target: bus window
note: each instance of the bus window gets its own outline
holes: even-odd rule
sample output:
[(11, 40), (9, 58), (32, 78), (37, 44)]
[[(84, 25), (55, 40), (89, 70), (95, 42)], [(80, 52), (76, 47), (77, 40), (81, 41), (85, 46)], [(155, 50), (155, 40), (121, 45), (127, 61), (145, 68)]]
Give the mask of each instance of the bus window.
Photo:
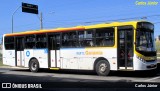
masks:
[(27, 49), (31, 49), (37, 47), (35, 46), (35, 42), (36, 40), (35, 35), (27, 35), (25, 39), (25, 48)]
[(78, 45), (79, 47), (83, 47), (84, 45), (83, 40), (84, 42), (84, 31), (78, 31)]
[(76, 31), (72, 32), (66, 32), (62, 33), (62, 47), (76, 47), (77, 45)]
[(13, 50), (14, 48), (14, 37), (5, 37), (4, 39), (5, 49), (8, 50)]
[(96, 46), (113, 46), (114, 44), (114, 28), (105, 28), (101, 29), (96, 29)]
[(78, 46), (81, 47), (89, 47), (94, 46), (94, 42), (93, 31), (92, 30), (89, 30), (85, 31), (79, 31), (78, 34)]
[(36, 48), (46, 48), (46, 34), (39, 34), (37, 35), (36, 36)]

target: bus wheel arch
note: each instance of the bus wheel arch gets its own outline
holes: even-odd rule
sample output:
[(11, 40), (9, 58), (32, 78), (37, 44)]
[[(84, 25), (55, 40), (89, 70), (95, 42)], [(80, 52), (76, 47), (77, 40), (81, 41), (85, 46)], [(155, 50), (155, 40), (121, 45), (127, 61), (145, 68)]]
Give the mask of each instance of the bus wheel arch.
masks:
[(96, 59), (94, 63), (94, 70), (98, 75), (103, 76), (107, 76), (109, 74), (110, 70), (110, 66), (109, 62), (106, 58), (102, 57), (100, 57)]
[(40, 65), (39, 67), (39, 63), (38, 60), (34, 57), (29, 60), (29, 65), (28, 63), (29, 67), (29, 68), (31, 72), (38, 72)]

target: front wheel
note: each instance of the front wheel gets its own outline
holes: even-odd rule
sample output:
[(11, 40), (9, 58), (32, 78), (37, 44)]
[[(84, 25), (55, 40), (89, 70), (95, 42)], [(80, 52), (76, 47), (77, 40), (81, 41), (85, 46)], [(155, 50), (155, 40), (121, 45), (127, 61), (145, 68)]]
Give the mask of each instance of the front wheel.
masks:
[(109, 74), (110, 70), (110, 66), (108, 61), (104, 60), (99, 60), (99, 62), (97, 62), (95, 70), (98, 75), (103, 76), (107, 76)]
[(29, 68), (31, 72), (38, 72), (39, 66), (39, 64), (37, 60), (36, 59), (32, 59), (29, 64)]

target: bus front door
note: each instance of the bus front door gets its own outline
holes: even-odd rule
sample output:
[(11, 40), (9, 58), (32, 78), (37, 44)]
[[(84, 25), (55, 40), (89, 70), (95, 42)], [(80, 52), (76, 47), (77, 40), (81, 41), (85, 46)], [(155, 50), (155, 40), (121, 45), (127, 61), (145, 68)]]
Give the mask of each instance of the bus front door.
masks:
[(134, 36), (133, 32), (133, 28), (130, 26), (125, 26), (123, 27), (118, 27), (118, 45), (117, 52), (118, 68), (120, 70), (129, 70), (127, 69), (133, 70), (133, 42), (134, 44), (133, 39), (133, 34)]
[(53, 35), (48, 35), (48, 46), (49, 52), (48, 50), (49, 54), (49, 67), (55, 67), (60, 68), (60, 34), (51, 34)]
[(15, 50), (16, 48), (15, 53), (15, 58), (16, 66), (24, 66), (25, 62), (24, 61), (24, 37), (16, 37), (16, 46)]

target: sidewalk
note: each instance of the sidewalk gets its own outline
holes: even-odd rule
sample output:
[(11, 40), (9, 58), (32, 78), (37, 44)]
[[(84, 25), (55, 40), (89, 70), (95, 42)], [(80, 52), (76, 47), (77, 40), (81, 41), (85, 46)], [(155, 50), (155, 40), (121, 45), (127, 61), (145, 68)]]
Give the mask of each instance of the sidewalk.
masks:
[(0, 66), (0, 68), (5, 68), (18, 69), (27, 69), (29, 68), (20, 67), (8, 66)]

